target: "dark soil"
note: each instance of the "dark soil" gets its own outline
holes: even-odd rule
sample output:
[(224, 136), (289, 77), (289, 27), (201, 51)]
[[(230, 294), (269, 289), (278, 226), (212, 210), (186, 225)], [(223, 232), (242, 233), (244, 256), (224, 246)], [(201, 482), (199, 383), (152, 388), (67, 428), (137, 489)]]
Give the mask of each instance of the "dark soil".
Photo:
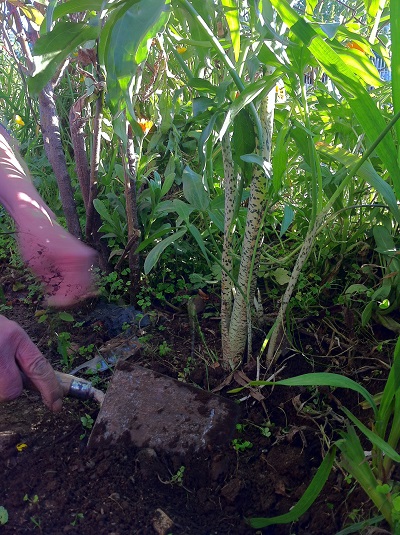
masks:
[[(300, 388), (268, 387), (253, 393), (246, 390), (234, 395), (227, 393), (244, 379), (237, 375), (225, 386), (227, 375), (196, 336), (195, 353), (191, 359), (191, 332), (187, 315), (160, 310), (147, 329), (142, 350), (130, 359), (144, 366), (209, 390), (216, 389), (219, 395), (241, 400), (241, 426), (224, 446), (210, 448), (192, 455), (174, 455), (124, 444), (94, 449), (87, 449), (88, 432), (80, 418), (90, 416), (94, 421), (99, 410), (95, 403), (66, 399), (61, 414), (52, 414), (44, 407), (37, 393), (26, 392), (17, 400), (0, 405), (0, 467), (2, 475), (0, 483), (0, 504), (8, 510), (9, 522), (0, 528), (0, 533), (87, 534), (171, 534), (176, 535), (247, 534), (256, 532), (246, 522), (246, 518), (275, 516), (288, 512), (301, 497), (320, 464), (328, 444), (337, 438), (339, 401), (360, 414), (359, 399), (344, 392)], [(276, 367), (280, 379), (315, 370), (339, 370), (353, 377), (373, 392), (380, 392), (389, 358), (373, 349), (375, 338), (360, 340), (344, 329), (341, 334), (330, 329), (321, 319), (318, 323), (312, 319), (301, 324), (300, 340), (303, 354), (289, 348)], [(336, 464), (323, 491), (306, 514), (292, 525), (274, 525), (257, 533), (322, 535), (334, 534), (353, 522), (373, 515), (372, 507), (365, 496)], [(57, 369), (67, 371), (56, 349), (55, 332), (70, 331), (74, 348), (93, 343), (99, 348), (107, 341), (107, 333), (97, 325), (74, 327), (51, 318), (42, 323), (38, 323), (40, 301), (22, 302), (27, 295), (26, 284), (16, 284), (16, 274), (12, 272), (3, 287), (7, 304), (12, 308), (4, 313), (22, 325)], [(210, 350), (220, 354), (218, 319), (206, 315), (198, 318)], [(97, 374), (99, 387), (105, 390), (110, 377), (110, 371)], [(242, 370), (248, 378), (255, 378), (256, 366), (248, 362)], [(86, 317), (89, 309), (71, 312), (77, 322)], [(91, 357), (75, 355), (73, 368)], [(344, 311), (337, 311), (342, 325), (346, 324)], [(159, 349), (165, 340), (164, 351)]]

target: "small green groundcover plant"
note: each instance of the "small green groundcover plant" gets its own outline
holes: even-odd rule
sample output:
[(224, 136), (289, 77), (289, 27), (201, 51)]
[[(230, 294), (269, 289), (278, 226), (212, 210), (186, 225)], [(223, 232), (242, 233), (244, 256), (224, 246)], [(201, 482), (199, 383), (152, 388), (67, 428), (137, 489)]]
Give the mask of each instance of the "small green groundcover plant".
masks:
[(7, 509), (3, 506), (0, 506), (0, 525), (3, 525), (7, 523), (8, 521), (8, 513)]
[[(252, 381), (249, 386), (281, 385), (286, 386), (326, 386), (336, 388), (349, 388), (363, 397), (367, 406), (372, 410), (371, 421), (371, 429), (366, 426), (349, 410), (345, 406), (340, 407), (346, 417), (346, 427), (338, 431), (340, 437), (330, 448), (310, 484), (300, 500), (288, 513), (270, 518), (254, 518), (247, 520), (253, 528), (263, 528), (271, 525), (295, 522), (306, 512), (321, 492), (336, 460), (340, 465), (363, 489), (374, 504), (380, 515), (344, 529), (339, 534), (359, 533), (362, 528), (385, 520), (390, 528), (390, 532), (396, 535), (400, 534), (400, 485), (391, 478), (395, 462), (400, 463), (400, 456), (396, 451), (400, 438), (400, 336), (394, 350), (393, 363), (378, 406), (372, 395), (361, 385), (349, 378), (333, 373), (310, 373), (279, 381)], [(361, 438), (366, 439), (372, 444), (371, 453), (366, 454), (362, 445)], [(232, 393), (242, 390), (234, 389)]]

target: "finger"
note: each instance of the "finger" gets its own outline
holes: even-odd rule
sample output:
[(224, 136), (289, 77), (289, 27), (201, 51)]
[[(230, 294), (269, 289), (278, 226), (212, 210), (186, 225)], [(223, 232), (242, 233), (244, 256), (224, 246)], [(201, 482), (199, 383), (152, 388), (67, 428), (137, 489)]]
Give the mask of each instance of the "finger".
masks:
[(16, 351), (16, 359), (21, 369), (32, 383), (40, 392), (44, 402), (52, 411), (57, 412), (62, 408), (62, 390), (52, 367), (26, 333), (21, 329), (20, 339)]
[(8, 359), (0, 358), (0, 402), (9, 401), (17, 398), (21, 393), (23, 389), (23, 385), (22, 378), (14, 359), (6, 358)]

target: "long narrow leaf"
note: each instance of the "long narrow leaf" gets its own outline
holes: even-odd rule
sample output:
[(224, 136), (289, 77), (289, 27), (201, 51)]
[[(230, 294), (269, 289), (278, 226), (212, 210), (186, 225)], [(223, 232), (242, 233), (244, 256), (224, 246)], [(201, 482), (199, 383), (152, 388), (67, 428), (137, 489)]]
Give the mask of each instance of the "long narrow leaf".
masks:
[[(356, 174), (376, 190), (387, 204), (393, 216), (400, 225), (400, 212), (397, 203), (396, 195), (390, 185), (382, 179), (382, 178), (376, 171), (369, 161), (363, 163), (363, 164), (357, 172)], [(322, 143), (318, 143), (316, 147), (319, 152), (330, 159), (338, 162), (350, 168), (359, 160), (359, 157), (343, 149), (336, 147), (326, 145)]]
[[(330, 45), (291, 7), (286, 0), (271, 0), (272, 4), (286, 24), (305, 45), (321, 65), (326, 73), (346, 97), (351, 108), (358, 120), (370, 143), (374, 142), (385, 128), (386, 124), (381, 112), (377, 107), (374, 101), (361, 82), (348, 66), (334, 51)], [(387, 134), (375, 150), (387, 169), (392, 179), (396, 196), (400, 199), (400, 171), (397, 161), (397, 153), (393, 138)]]
[(301, 498), (292, 508), (288, 513), (270, 518), (254, 518), (249, 520), (250, 525), (254, 528), (263, 528), (271, 525), (289, 523), (295, 521), (308, 510), (320, 493), (324, 486), (329, 476), (335, 459), (336, 451), (336, 447), (333, 447), (326, 455), (316, 473), (313, 479)]
[(376, 447), (396, 462), (400, 462), (400, 455), (384, 440), (375, 433), (369, 429), (345, 407), (341, 407), (341, 409), (346, 415), (370, 441)]
[(274, 385), (291, 386), (325, 386), (347, 388), (357, 392), (362, 395), (372, 408), (376, 415), (377, 409), (374, 399), (364, 387), (351, 379), (337, 374), (321, 372), (300, 375), (295, 377), (278, 381), (251, 381), (248, 386)]
[(160, 256), (166, 248), (170, 245), (175, 241), (179, 239), (188, 231), (184, 228), (179, 230), (156, 245), (148, 254), (144, 263), (144, 271), (146, 275), (151, 271), (159, 259)]

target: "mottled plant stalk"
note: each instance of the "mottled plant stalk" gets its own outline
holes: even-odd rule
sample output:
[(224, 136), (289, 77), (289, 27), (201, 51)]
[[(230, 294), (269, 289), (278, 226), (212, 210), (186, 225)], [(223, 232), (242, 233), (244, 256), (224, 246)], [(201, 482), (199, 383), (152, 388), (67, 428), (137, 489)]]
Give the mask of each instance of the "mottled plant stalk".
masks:
[[(263, 168), (256, 164), (253, 171), (244, 237), (242, 247), (241, 259), (237, 284), (239, 290), (235, 296), (229, 329), (230, 353), (225, 357), (232, 369), (241, 364), (247, 341), (251, 355), (251, 312), (249, 308), (254, 297), (255, 285), (252, 278), (257, 274), (258, 267), (257, 262), (259, 258), (259, 232), (267, 202), (267, 178)], [(264, 162), (266, 164), (270, 157), (275, 101), (275, 87), (261, 102), (259, 114), (263, 132), (263, 140), (258, 140)]]
[(224, 230), (224, 237), (222, 257), (221, 290), (221, 333), (224, 362), (229, 361), (230, 349), (229, 326), (230, 325), (233, 300), (233, 283), (232, 279), (229, 275), (232, 271), (232, 254), (234, 223), (233, 219), (235, 211), (235, 207), (237, 187), (237, 182), (235, 179), (235, 171), (231, 148), (229, 133), (225, 133), (222, 139), (221, 145), (224, 173), (225, 209)]

